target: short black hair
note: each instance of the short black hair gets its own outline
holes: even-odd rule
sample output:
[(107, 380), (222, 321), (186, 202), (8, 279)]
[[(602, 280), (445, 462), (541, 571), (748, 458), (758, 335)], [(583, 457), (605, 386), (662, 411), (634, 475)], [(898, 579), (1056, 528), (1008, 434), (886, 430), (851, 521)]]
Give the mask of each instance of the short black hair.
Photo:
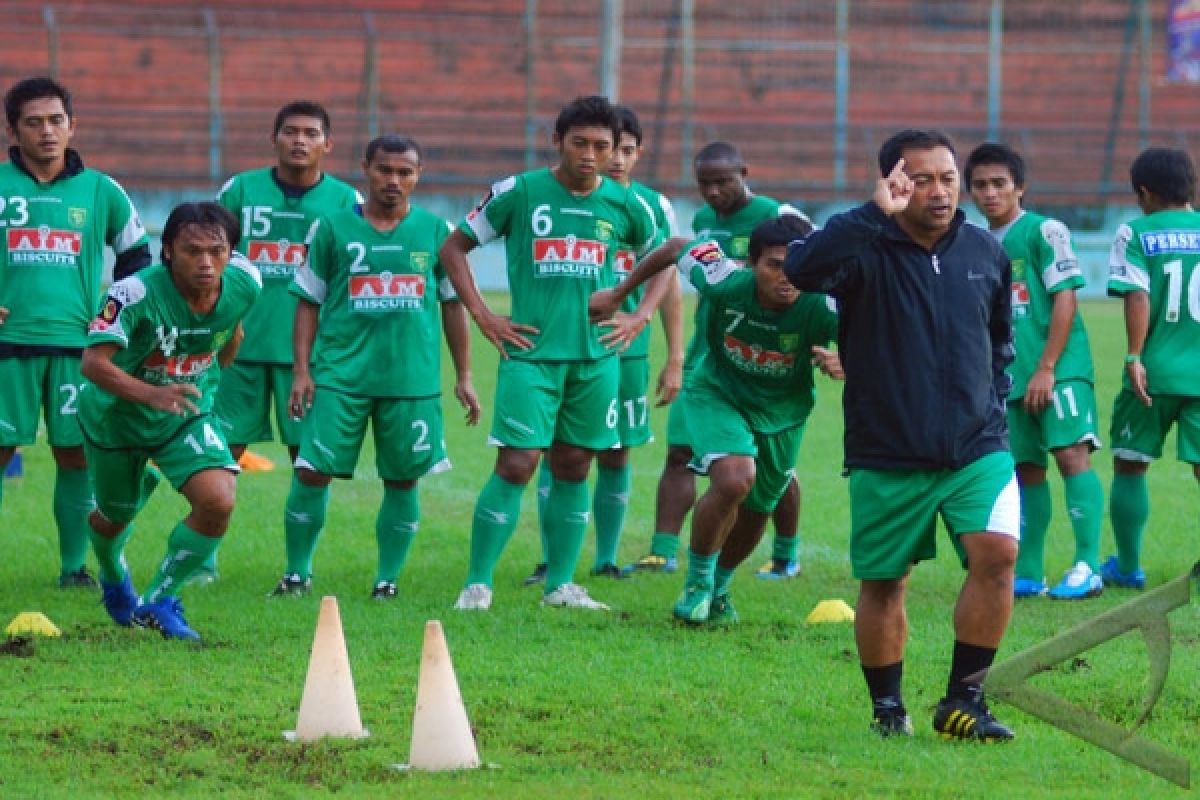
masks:
[(616, 110), (606, 97), (595, 95), (590, 96), (579, 96), (561, 110), (555, 122), (555, 135), (559, 140), (563, 139), (571, 128), (594, 127), (608, 128), (613, 134), (614, 147), (619, 141), (622, 126)]
[(411, 152), (415, 153), (419, 165), (423, 156), (421, 150), (415, 139), (395, 134), (385, 134), (372, 139), (365, 148), (364, 158), (367, 163), (371, 162), (376, 154), (380, 151), (387, 153), (402, 153)]
[(326, 109), (320, 104), (312, 101), (298, 100), (286, 104), (278, 111), (275, 117), (272, 136), (278, 135), (286, 120), (293, 116), (305, 116), (317, 118), (321, 121), (323, 132), (328, 137), (331, 132), (331, 118)]
[(161, 235), (162, 246), (161, 261), (170, 269), (170, 262), (167, 252), (168, 246), (172, 246), (183, 230), (190, 225), (209, 230), (220, 230), (224, 232), (231, 249), (236, 248), (241, 237), (241, 229), (239, 221), (235, 215), (217, 203), (209, 201), (203, 202), (185, 202), (175, 207), (166, 220)]
[(637, 145), (641, 146), (643, 139), (643, 130), (638, 117), (634, 111), (627, 106), (621, 105), (614, 107), (620, 123), (620, 132), (623, 134), (627, 133), (633, 137)]
[(749, 239), (747, 256), (750, 263), (756, 262), (765, 250), (770, 247), (785, 246), (797, 240), (806, 238), (813, 230), (813, 226), (805, 217), (794, 214), (785, 214), (761, 222), (753, 230)]
[(1196, 189), (1196, 173), (1194, 163), (1188, 153), (1181, 149), (1161, 147), (1151, 147), (1139, 154), (1132, 164), (1130, 171), (1131, 181), (1134, 192), (1144, 189), (1152, 193), (1161, 201), (1170, 206), (1181, 206), (1191, 202)]
[(705, 162), (726, 162), (741, 167), (745, 166), (743, 158), (737, 147), (731, 143), (724, 141), (714, 141), (701, 148), (694, 157), (694, 164)]
[(878, 162), (882, 177), (887, 176), (902, 157), (905, 150), (911, 149), (920, 150), (931, 150), (941, 146), (947, 148), (953, 157), (957, 158), (956, 148), (948, 135), (936, 129), (925, 130), (905, 129), (889, 137), (879, 149)]
[(56, 97), (60, 99), (68, 119), (73, 118), (71, 94), (64, 86), (50, 77), (38, 76), (24, 79), (13, 85), (5, 95), (4, 101), (6, 117), (9, 127), (15, 129), (20, 119), (24, 105), (33, 100)]
[(963, 170), (966, 183), (970, 185), (972, 171), (977, 167), (985, 165), (998, 165), (1006, 167), (1009, 171), (1014, 185), (1018, 188), (1023, 188), (1025, 184), (1025, 162), (1021, 155), (1011, 147), (1002, 143), (987, 142), (975, 148), (969, 155)]

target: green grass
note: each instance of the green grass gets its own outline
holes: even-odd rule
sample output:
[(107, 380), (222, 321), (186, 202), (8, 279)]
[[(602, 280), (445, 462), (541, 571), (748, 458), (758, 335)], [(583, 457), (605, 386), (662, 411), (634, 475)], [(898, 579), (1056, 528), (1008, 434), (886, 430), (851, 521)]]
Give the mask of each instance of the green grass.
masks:
[[(538, 557), (532, 489), (528, 491), (520, 526), (500, 565), (492, 612), (466, 615), (450, 610), (465, 575), (471, 508), (495, 456), (485, 444), (487, 424), (468, 430), (451, 408), (447, 437), (456, 469), (422, 482), (423, 526), (393, 604), (369, 601), (375, 556), (373, 526), (381, 488), (372, 478), (337, 483), (316, 566), (316, 592), (308, 599), (265, 600), (283, 565), (282, 505), (289, 481), (286, 469), (241, 478), (237, 512), (221, 554), (221, 581), (183, 594), (190, 621), (205, 637), (201, 646), (167, 642), (150, 632), (119, 629), (108, 622), (96, 594), (53, 589), (58, 556), (49, 502), (52, 468), (45, 446), (26, 448), (26, 478), (7, 482), (1, 519), (5, 557), (0, 562), (0, 616), (5, 623), (21, 610), (42, 610), (63, 628), (63, 638), (36, 640), (31, 657), (0, 656), (0, 795), (6, 798), (148, 796), (306, 797), (333, 793), (351, 797), (958, 797), (1176, 797), (1183, 791), (1001, 703), (995, 710), (1019, 732), (1015, 743), (992, 747), (950, 744), (933, 737), (928, 718), (944, 687), (952, 635), (950, 611), (963, 576), (949, 549), (916, 570), (909, 596), (910, 634), (905, 683), (918, 734), (912, 741), (881, 741), (867, 731), (869, 709), (849, 625), (806, 626), (803, 617), (822, 598), (856, 598), (847, 562), (848, 498), (842, 477), (838, 386), (821, 379), (817, 409), (801, 453), (803, 574), (798, 580), (767, 584), (747, 574), (764, 559), (767, 543), (733, 584), (743, 624), (725, 631), (683, 629), (668, 620), (681, 576), (646, 576), (623, 582), (580, 579), (616, 612), (603, 614), (539, 608), (539, 591), (518, 587)], [(407, 758), (423, 627), (427, 619), (442, 619), (482, 758), (498, 768), (455, 774), (404, 774), (388, 767)], [(373, 734), (367, 740), (289, 744), (280, 731), (294, 728), (321, 594), (337, 594), (364, 723)], [(1139, 636), (1125, 636), (1040, 675), (1035, 682), (1126, 725), (1138, 716), (1147, 660)], [(1150, 471), (1153, 513), (1144, 562), (1152, 586), (1180, 575), (1197, 559), (1197, 486), (1172, 450)], [(1142, 734), (1200, 764), (1200, 616), (1195, 603), (1172, 614), (1173, 664), (1164, 694)], [(1074, 604), (1037, 600), (1018, 604), (1001, 659), (1136, 595), (1111, 590), (1097, 600)], [(1099, 301), (1084, 306), (1098, 365), (1098, 392), (1105, 426), (1119, 375), (1123, 342), (1120, 306)], [(622, 554), (629, 560), (645, 551), (651, 531), (654, 487), (663, 456), (662, 440), (634, 455), (635, 487)], [(162, 489), (143, 513), (128, 554), (136, 583), (144, 584), (184, 503)], [(1071, 538), (1056, 477), (1056, 512), (1046, 564), (1052, 581), (1069, 565)], [(496, 356), (477, 339), (475, 372), (481, 397), (490, 402)], [(1107, 487), (1112, 461), (1102, 452), (1095, 462)], [(280, 447), (261, 448), (282, 464)]]

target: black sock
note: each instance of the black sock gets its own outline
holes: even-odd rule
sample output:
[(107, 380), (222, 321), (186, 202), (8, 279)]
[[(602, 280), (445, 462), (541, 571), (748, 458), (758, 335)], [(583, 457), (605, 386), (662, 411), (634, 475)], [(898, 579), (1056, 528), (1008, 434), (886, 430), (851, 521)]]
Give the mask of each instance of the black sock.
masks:
[(901, 695), (901, 686), (903, 667), (904, 662), (900, 661), (892, 664), (878, 667), (861, 666), (872, 699), (874, 711), (877, 717), (881, 712), (896, 714), (904, 714), (905, 710)]
[(992, 665), (997, 651), (995, 648), (982, 647), (955, 640), (952, 662), (946, 696), (974, 701), (982, 694), (981, 681), (970, 681), (966, 679), (980, 672), (986, 670)]

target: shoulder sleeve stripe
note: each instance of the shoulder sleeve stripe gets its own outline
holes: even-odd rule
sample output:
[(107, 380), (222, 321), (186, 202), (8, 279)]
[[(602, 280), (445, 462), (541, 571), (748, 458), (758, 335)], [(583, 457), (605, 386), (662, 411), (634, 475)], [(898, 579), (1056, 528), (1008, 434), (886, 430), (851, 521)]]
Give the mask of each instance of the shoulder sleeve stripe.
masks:
[(649, 237), (639, 245), (636, 246), (635, 252), (639, 258), (648, 253), (654, 246), (657, 240), (658, 233), (656, 220), (654, 212), (651, 207), (640, 194), (630, 191), (630, 194), (637, 200), (650, 224), (649, 231)]
[(118, 256), (146, 240), (146, 232), (141, 220), (130, 198), (123, 188), (112, 178), (102, 173), (101, 177), (109, 186), (115, 190), (124, 203), (122, 211), (128, 215), (126, 223), (109, 244)]
[(234, 251), (230, 260), (229, 265), (248, 275), (257, 285), (261, 289), (263, 285), (260, 270), (244, 256), (240, 252)]
[(327, 283), (315, 274), (310, 265), (306, 263), (295, 271), (294, 283), (316, 303), (320, 304), (325, 301), (327, 293)]
[(218, 191), (215, 198), (216, 202), (221, 202), (223, 197), (233, 186), (237, 180), (237, 176), (232, 176), (226, 181)]
[(1108, 288), (1109, 294), (1140, 290), (1148, 292), (1150, 288), (1149, 276), (1144, 266), (1134, 263), (1129, 257), (1129, 249), (1133, 244), (1133, 232), (1128, 224), (1121, 224), (1117, 231), (1110, 255)]

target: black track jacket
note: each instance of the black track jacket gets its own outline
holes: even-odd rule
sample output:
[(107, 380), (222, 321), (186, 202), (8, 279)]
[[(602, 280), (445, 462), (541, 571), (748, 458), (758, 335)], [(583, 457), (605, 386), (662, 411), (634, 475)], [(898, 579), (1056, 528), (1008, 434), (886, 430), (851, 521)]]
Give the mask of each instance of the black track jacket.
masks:
[(966, 223), (963, 211), (957, 211), (948, 233), (929, 251), (916, 243), (872, 202), (831, 218), (825, 227), (790, 245), (784, 272), (800, 290), (826, 293), (836, 298), (839, 309), (839, 352), (847, 376), (843, 398), (846, 467), (896, 471), (958, 469), (989, 453), (1008, 449), (1005, 402), (1012, 383), (1004, 370), (1013, 358), (1011, 319), (1011, 267), (1005, 252), (986, 230)]

